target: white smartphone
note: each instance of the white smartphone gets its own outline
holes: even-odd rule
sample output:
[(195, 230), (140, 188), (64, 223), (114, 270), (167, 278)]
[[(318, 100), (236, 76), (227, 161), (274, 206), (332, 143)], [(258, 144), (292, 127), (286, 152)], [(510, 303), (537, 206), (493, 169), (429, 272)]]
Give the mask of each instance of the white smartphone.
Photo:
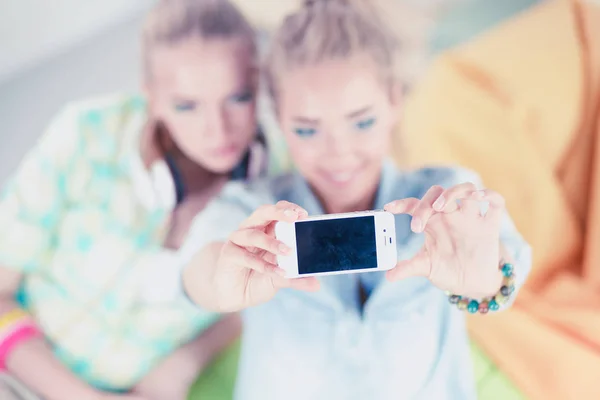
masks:
[(275, 227), (276, 238), (289, 246), (292, 250), (287, 256), (278, 256), (278, 263), (289, 278), (380, 271), (392, 269), (397, 263), (395, 224), (394, 214), (383, 211), (367, 211), (361, 212), (315, 216), (294, 223), (278, 222)]

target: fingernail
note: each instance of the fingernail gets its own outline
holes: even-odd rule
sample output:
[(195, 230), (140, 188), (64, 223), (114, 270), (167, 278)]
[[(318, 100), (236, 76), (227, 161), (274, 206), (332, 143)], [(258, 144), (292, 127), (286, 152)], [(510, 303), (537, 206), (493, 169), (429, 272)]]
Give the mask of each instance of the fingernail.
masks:
[(485, 196), (485, 192), (483, 191), (476, 191), (472, 193), (472, 196), (478, 198), (483, 198)]
[(286, 271), (278, 267), (274, 267), (273, 270), (276, 274), (282, 277), (285, 277), (286, 275)]
[(443, 208), (445, 204), (445, 199), (442, 197), (440, 197), (434, 202), (433, 207), (436, 211), (441, 211)]
[(294, 212), (294, 211), (290, 209), (286, 209), (284, 212), (285, 215), (290, 217), (298, 215)]
[(420, 232), (422, 228), (422, 223), (420, 219), (420, 218), (416, 217), (418, 218), (413, 218), (411, 223), (411, 227), (414, 233), (415, 232)]
[(280, 252), (283, 254), (286, 254), (290, 252), (291, 250), (288, 246), (282, 243), (278, 246)]

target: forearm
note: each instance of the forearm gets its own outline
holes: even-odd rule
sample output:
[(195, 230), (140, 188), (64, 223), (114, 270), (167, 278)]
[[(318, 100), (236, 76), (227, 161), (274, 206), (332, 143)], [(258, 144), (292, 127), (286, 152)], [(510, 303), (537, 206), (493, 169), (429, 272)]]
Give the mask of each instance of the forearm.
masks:
[(134, 389), (134, 393), (154, 399), (162, 399), (177, 400), (184, 399), (190, 388), (207, 365), (239, 336), (241, 329), (241, 322), (238, 315), (232, 314), (223, 318), (205, 331), (199, 336), (187, 344), (179, 348), (156, 366)]
[(505, 263), (515, 264), (515, 258), (503, 243), (501, 240), (499, 246), (499, 259), (494, 265), (490, 266), (489, 275), (486, 280), (481, 282), (481, 287), (476, 292), (468, 293), (468, 297), (478, 299), (486, 298), (495, 296), (500, 290), (503, 285), (504, 277), (500, 268)]
[[(65, 367), (60, 362), (54, 355), (51, 348), (43, 338), (35, 338), (19, 344), (11, 351), (6, 360), (8, 372), (46, 400), (67, 400), (94, 399), (100, 394), (80, 380)], [(0, 316), (19, 307), (14, 301), (3, 298), (0, 302)]]
[(221, 309), (215, 287), (212, 283), (218, 260), (223, 244), (224, 243), (212, 243), (196, 254), (184, 269), (182, 273), (183, 284), (184, 290), (191, 300), (200, 307), (208, 311), (220, 312)]
[(181, 348), (192, 353), (197, 360), (195, 375), (199, 374), (214, 358), (234, 342), (241, 335), (241, 317), (237, 314), (227, 314), (204, 332), (197, 338)]

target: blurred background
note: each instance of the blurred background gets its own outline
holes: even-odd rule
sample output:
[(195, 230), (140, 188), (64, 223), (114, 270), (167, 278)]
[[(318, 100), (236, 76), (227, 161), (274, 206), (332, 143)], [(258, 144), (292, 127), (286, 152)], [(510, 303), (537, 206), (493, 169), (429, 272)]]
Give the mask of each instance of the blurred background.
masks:
[[(146, 10), (153, 5), (153, 0), (106, 0), (102, 1), (86, 0), (0, 0), (0, 118), (4, 128), (0, 134), (0, 183), (4, 182), (23, 155), (41, 133), (51, 117), (67, 102), (112, 92), (135, 91), (139, 89), (140, 66), (139, 47), (139, 32)], [(448, 3), (444, 12), (430, 27), (427, 12), (422, 20), (426, 26), (429, 51), (435, 53), (459, 43), (541, 0), (436, 0), (432, 1), (396, 0), (418, 10), (432, 7), (439, 3)], [(273, 16), (279, 16), (280, 6), (271, 0), (239, 0), (243, 9), (253, 12), (262, 8), (274, 10)], [(260, 19), (270, 19), (264, 12)]]
[(139, 65), (138, 40), (140, 28), (145, 11), (152, 5), (152, 0), (109, 0), (103, 1), (83, 0), (58, 0), (50, 2), (42, 0), (0, 0), (0, 116), (5, 128), (1, 135), (0, 160), (0, 181), (4, 181), (11, 170), (36, 139), (50, 119), (66, 102), (100, 94), (118, 91), (134, 91), (138, 89)]
[[(406, 131), (431, 132), (411, 145), (419, 161), (452, 161), (480, 171), (487, 185), (502, 192), (520, 231), (534, 247), (535, 264), (523, 302), (528, 303), (508, 319), (495, 322), (473, 336), (484, 349), (496, 349), (491, 360), (481, 352), (475, 360), (481, 382), (489, 374), (489, 399), (520, 399), (516, 393), (544, 393), (533, 398), (547, 399), (546, 393), (577, 393), (586, 393), (581, 399), (600, 399), (578, 383), (594, 374), (590, 369), (600, 364), (598, 321), (600, 274), (598, 267), (600, 253), (595, 250), (600, 233), (600, 203), (600, 162), (594, 162), (600, 125), (600, 78), (600, 61), (594, 65), (593, 36), (580, 36), (585, 22), (600, 35), (600, 15), (577, 14), (577, 0), (389, 0), (400, 6), (391, 18), (402, 17), (398, 27), (406, 45), (405, 59), (412, 84), (416, 87), (436, 56), (446, 53), (413, 100), (410, 95)], [(68, 102), (118, 92), (136, 93), (141, 89), (140, 32), (145, 14), (154, 0), (0, 0), (0, 187), (61, 108)], [(264, 46), (268, 32), (290, 8), (295, 8), (300, 0), (233, 0), (255, 25)], [(231, 355), (221, 366), (207, 372), (206, 385), (231, 385), (237, 356)], [(479, 42), (477, 48), (456, 48), (511, 20), (519, 21), (509, 29), (497, 29), (491, 39)], [(519, 20), (519, 16), (541, 3), (554, 4), (540, 9), (534, 17)], [(260, 114), (267, 131), (275, 129), (273, 117)], [(568, 365), (550, 362), (564, 359), (580, 366), (579, 372)], [(511, 369), (497, 363), (504, 355), (513, 362)], [(498, 390), (512, 386), (511, 380), (519, 388), (504, 395)], [(496, 157), (497, 143), (505, 144), (504, 155)], [(503, 370), (509, 377), (489, 373), (494, 369)], [(562, 377), (556, 388), (548, 381)], [(496, 340), (501, 331), (507, 341)], [(463, 138), (457, 126), (467, 132)], [(594, 83), (599, 89), (587, 91)], [(551, 358), (544, 352), (552, 348)], [(544, 41), (549, 34), (553, 42)]]

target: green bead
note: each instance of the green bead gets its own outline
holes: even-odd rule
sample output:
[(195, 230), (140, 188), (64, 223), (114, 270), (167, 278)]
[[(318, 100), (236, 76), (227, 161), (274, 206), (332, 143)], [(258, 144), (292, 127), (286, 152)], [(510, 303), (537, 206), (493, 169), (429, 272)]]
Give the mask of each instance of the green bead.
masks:
[(506, 286), (510, 286), (514, 285), (515, 281), (515, 277), (514, 274), (508, 277), (505, 277), (503, 280), (503, 285)]
[(489, 302), (488, 306), (489, 310), (493, 311), (497, 311), (499, 308), (499, 304), (493, 299)]
[(504, 304), (508, 301), (508, 297), (503, 295), (503, 294), (500, 293), (495, 296), (495, 301), (500, 305)]
[(509, 263), (507, 263), (502, 266), (501, 270), (504, 276), (508, 277), (512, 275), (513, 271), (513, 265)]
[(477, 312), (479, 308), (479, 303), (475, 300), (471, 300), (468, 305), (468, 312), (473, 314)]
[(470, 301), (466, 299), (462, 299), (457, 303), (457, 307), (459, 310), (463, 310), (467, 309), (469, 302)]

